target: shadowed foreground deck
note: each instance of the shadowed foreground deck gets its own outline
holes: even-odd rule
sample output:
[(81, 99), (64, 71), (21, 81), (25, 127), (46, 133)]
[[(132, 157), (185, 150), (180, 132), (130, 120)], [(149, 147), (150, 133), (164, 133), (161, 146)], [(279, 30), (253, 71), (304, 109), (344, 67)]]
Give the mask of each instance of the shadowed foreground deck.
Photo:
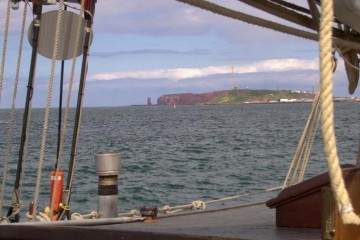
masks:
[(256, 204), (250, 206), (229, 208), (220, 210), (198, 212), (197, 214), (185, 214), (172, 216), (160, 217), (156, 221), (150, 222), (123, 224), (92, 226), (28, 226), (12, 224), (10, 225), (0, 225), (0, 239), (51, 239), (55, 240), (60, 239), (124, 239), (185, 239), (245, 239), (290, 240), (295, 239), (310, 240), (321, 239), (320, 229), (309, 229), (277, 228), (275, 225), (275, 210), (269, 209), (263, 204)]

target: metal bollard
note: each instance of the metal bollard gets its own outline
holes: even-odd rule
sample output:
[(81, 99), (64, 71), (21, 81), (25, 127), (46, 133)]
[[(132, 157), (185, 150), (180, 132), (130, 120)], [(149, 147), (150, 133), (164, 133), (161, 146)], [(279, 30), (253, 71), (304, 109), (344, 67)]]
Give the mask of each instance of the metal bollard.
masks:
[(96, 171), (99, 177), (98, 190), (98, 210), (99, 218), (109, 218), (118, 216), (118, 186), (117, 179), (121, 169), (121, 158), (120, 153), (106, 152), (101, 152), (96, 154), (95, 159)]

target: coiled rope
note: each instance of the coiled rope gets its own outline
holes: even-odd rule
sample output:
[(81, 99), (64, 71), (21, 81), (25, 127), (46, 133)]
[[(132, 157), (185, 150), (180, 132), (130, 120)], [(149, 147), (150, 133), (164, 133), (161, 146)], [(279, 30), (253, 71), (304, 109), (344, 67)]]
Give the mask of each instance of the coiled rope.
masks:
[(50, 108), (52, 93), (55, 71), (55, 67), (58, 49), (59, 40), (60, 34), (60, 29), (62, 22), (63, 10), (63, 6), (64, 0), (60, 0), (59, 3), (57, 20), (56, 27), (55, 38), (53, 52), (50, 77), (48, 89), (48, 93), (45, 110), (44, 120), (44, 124), (42, 133), (42, 137), (40, 153), (39, 164), (37, 174), (37, 178), (35, 192), (34, 202), (33, 221), (35, 220), (35, 216), (37, 216), (37, 208), (39, 200), (40, 187), (43, 163), (45, 156), (45, 149), (47, 134), (48, 125)]
[(48, 215), (45, 213), (40, 212), (35, 215), (34, 214), (30, 214), (28, 211), (26, 214), (26, 221), (29, 222), (34, 222), (36, 220), (39, 222), (51, 222), (51, 221)]
[(340, 213), (344, 224), (355, 224), (360, 225), (360, 217), (354, 213), (353, 207), (350, 201), (349, 195), (346, 190), (341, 170), (337, 153), (336, 142), (334, 130), (333, 101), (333, 75), (331, 62), (332, 58), (331, 54), (332, 50), (332, 34), (333, 12), (333, 0), (321, 0), (321, 10), (322, 8), (320, 27), (320, 58), (321, 80), (321, 100), (322, 122), (322, 129), (324, 145), (324, 149), (327, 159), (332, 190), (333, 190), (335, 198), (338, 204)]

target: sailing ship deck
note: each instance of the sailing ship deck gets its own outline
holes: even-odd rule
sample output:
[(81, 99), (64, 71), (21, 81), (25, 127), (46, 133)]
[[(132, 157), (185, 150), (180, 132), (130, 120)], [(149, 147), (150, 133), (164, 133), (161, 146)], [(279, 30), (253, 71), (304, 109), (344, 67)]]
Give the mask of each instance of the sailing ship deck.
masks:
[(257, 240), (260, 239), (275, 240), (290, 240), (295, 239), (310, 240), (321, 239), (321, 233), (320, 229), (305, 228), (300, 229), (292, 228), (277, 228), (275, 225), (275, 209), (268, 209), (263, 203), (246, 206), (240, 206), (217, 210), (200, 211), (195, 214), (182, 214), (160, 217), (154, 221), (138, 223), (89, 226), (30, 226), (18, 225), (14, 224), (8, 225), (0, 225), (0, 239), (51, 239), (55, 240), (60, 239), (85, 239), (89, 240), (94, 239), (140, 239), (144, 240), (149, 239), (245, 239)]

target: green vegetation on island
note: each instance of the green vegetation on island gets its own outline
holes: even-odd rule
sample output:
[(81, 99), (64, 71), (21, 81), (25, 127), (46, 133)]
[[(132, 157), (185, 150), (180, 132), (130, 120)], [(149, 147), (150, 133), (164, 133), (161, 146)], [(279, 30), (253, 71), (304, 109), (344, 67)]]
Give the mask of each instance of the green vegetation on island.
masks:
[(253, 103), (264, 103), (287, 102), (306, 102), (314, 100), (315, 93), (311, 92), (288, 90), (261, 90), (239, 89), (235, 89), (231, 90), (227, 90), (196, 94), (192, 93), (187, 93), (173, 94), (163, 95), (157, 99), (157, 105), (172, 105), (174, 104), (181, 105), (214, 104), (230, 104)]
[(236, 90), (222, 91), (211, 99), (211, 104), (231, 104), (238, 103), (267, 102), (274, 102), (278, 101), (278, 102), (282, 99), (293, 100), (295, 99), (299, 101), (312, 100), (314, 97), (314, 93), (286, 90), (282, 90), (278, 91), (274, 90), (251, 90), (245, 89), (243, 90)]

